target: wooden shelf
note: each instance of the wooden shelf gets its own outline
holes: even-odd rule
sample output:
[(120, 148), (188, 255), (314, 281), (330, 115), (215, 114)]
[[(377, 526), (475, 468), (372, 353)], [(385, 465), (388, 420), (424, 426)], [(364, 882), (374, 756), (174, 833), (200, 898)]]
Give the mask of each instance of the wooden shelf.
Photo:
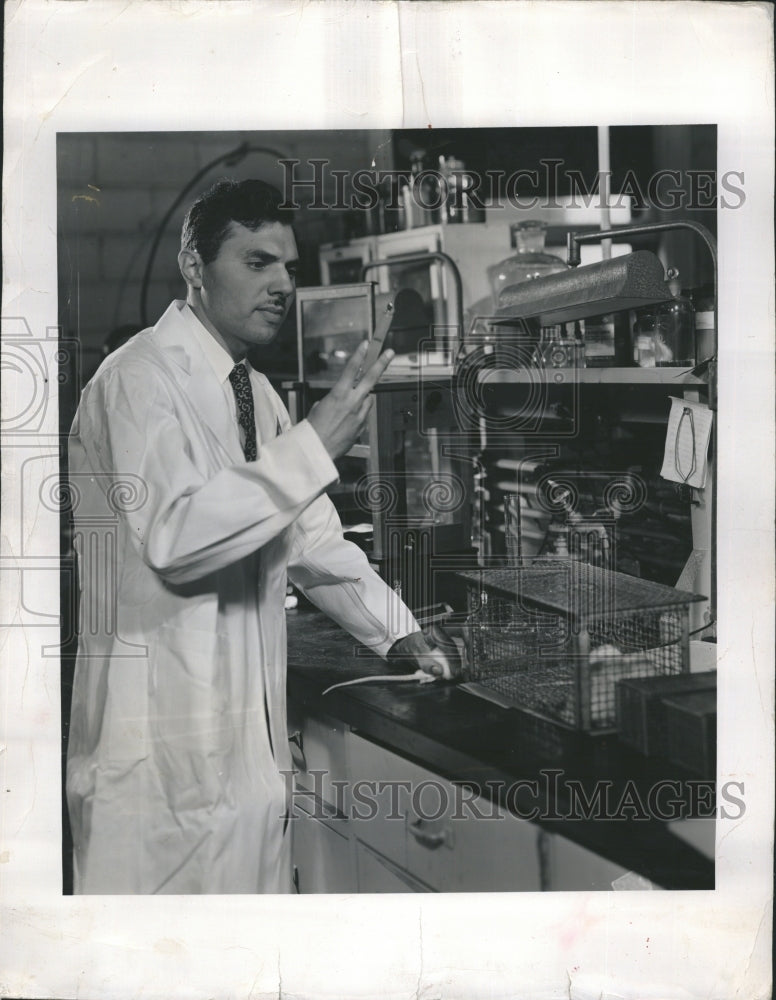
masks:
[(478, 373), (478, 379), (481, 384), (497, 385), (512, 384), (534, 384), (538, 382), (561, 385), (588, 384), (630, 385), (703, 386), (707, 384), (705, 380), (692, 375), (685, 368), (633, 368), (596, 368), (547, 370), (537, 369), (515, 369), (505, 368), (483, 369)]

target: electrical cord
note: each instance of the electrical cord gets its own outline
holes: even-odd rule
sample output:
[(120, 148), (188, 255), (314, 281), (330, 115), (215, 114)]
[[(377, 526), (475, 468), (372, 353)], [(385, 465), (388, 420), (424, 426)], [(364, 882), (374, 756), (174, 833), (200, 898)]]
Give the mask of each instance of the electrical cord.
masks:
[(231, 167), (235, 166), (252, 153), (264, 153), (281, 159), (285, 158), (285, 154), (271, 147), (257, 146), (244, 142), (234, 149), (215, 158), (195, 173), (193, 177), (186, 183), (174, 200), (163, 217), (156, 231), (144, 272), (140, 292), (140, 315), (142, 328), (149, 327), (148, 310), (148, 294), (151, 276), (157, 252), (168, 223), (190, 190), (212, 169), (222, 163)]

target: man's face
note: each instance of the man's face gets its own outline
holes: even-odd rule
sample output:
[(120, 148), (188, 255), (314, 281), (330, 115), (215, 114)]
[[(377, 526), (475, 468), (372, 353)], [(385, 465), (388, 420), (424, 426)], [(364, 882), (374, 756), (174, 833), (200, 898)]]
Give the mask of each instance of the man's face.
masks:
[(233, 221), (216, 257), (210, 264), (202, 264), (200, 298), (204, 317), (222, 340), (235, 359), (241, 358), (252, 346), (266, 344), (273, 340), (285, 318), (294, 297), (298, 256), (295, 238), (291, 227), (278, 222), (264, 223), (256, 232)]

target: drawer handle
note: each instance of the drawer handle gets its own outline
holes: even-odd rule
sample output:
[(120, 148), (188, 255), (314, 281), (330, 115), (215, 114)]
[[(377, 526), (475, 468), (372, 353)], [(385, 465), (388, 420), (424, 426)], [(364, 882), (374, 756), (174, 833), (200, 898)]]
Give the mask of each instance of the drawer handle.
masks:
[[(301, 730), (297, 730), (288, 735), (288, 741), (292, 746), (291, 750), (293, 762), (302, 770), (307, 771), (307, 763), (303, 746), (303, 736)], [(298, 750), (298, 754), (293, 752), (294, 745)]]
[(418, 819), (408, 825), (408, 830), (413, 837), (420, 845), (429, 849), (434, 850), (442, 846), (448, 842), (448, 833), (444, 831), (435, 832), (424, 829), (422, 819)]

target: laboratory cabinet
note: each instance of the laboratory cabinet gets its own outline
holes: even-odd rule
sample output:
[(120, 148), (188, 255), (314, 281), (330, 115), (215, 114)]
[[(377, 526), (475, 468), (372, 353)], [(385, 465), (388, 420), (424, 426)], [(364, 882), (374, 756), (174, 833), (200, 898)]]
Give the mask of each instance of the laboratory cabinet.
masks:
[(307, 812), (313, 812), (313, 803), (319, 799), (342, 812), (342, 794), (338, 789), (338, 782), (345, 783), (348, 774), (343, 727), (336, 719), (307, 713), (291, 699), (287, 711), (289, 743), (295, 775), (294, 801), (306, 804)]
[(355, 864), (345, 803), (341, 789), (347, 785), (348, 771), (345, 759), (344, 727), (337, 720), (324, 716), (311, 716), (290, 699), (288, 707), (288, 731), (293, 767), (291, 810), (292, 859), (294, 882), (298, 893), (356, 892), (357, 888)]
[(289, 733), (295, 770), (293, 802), (292, 854), (296, 887), (299, 893), (488, 892), (518, 892), (552, 890), (607, 890), (626, 870), (595, 853), (510, 812), (461, 783), (453, 782), (365, 736), (331, 716), (315, 713), (292, 700), (289, 704)]
[(359, 891), (365, 893), (402, 893), (431, 891), (429, 887), (411, 876), (408, 872), (377, 853), (360, 841), (356, 841), (357, 876)]
[(342, 820), (321, 818), (320, 803), (315, 810), (310, 802), (296, 801), (292, 814), (292, 857), (294, 885), (299, 894), (322, 893), (351, 893), (359, 891), (354, 866), (354, 857), (347, 829)]
[[(544, 888), (550, 891), (606, 891), (616, 887), (617, 880), (631, 874), (627, 869), (562, 836), (542, 832), (540, 840), (540, 849), (543, 858)], [(640, 883), (645, 887), (649, 885), (649, 880)]]
[[(438, 557), (471, 555), (472, 447), (467, 435), (458, 430), (451, 376), (427, 377), (416, 376), (386, 377), (375, 387), (374, 402), (364, 435), (337, 464), (341, 479), (329, 489), (347, 536), (361, 545), (380, 574), (414, 611), (447, 599), (445, 574), (431, 573)], [(331, 377), (311, 377), (303, 387), (289, 386), (289, 407), (294, 421), (301, 419), (317, 399), (321, 398), (333, 385)]]
[(482, 372), (482, 443), (475, 463), (478, 473), (474, 519), (483, 526), (482, 554), (492, 561), (570, 554), (589, 563), (699, 594), (706, 598), (691, 608), (690, 629), (697, 633), (713, 621), (714, 563), (713, 515), (714, 491), (713, 448), (698, 450), (696, 461), (707, 465), (705, 486), (699, 490), (673, 482), (662, 476), (665, 455), (673, 456), (676, 443), (671, 439), (670, 416), (674, 398), (701, 404), (710, 397), (707, 383), (686, 370), (666, 368), (561, 369), (545, 376), (504, 367)]
[[(376, 282), (380, 293), (393, 293), (402, 288), (411, 288), (417, 292), (425, 305), (430, 323), (460, 328), (463, 336), (465, 320), (473, 308), (491, 312), (491, 289), (486, 269), (514, 253), (510, 243), (510, 225), (529, 219), (542, 222), (547, 228), (548, 250), (565, 260), (566, 233), (572, 230), (585, 230), (598, 223), (600, 214), (596, 207), (570, 197), (556, 197), (551, 204), (537, 204), (537, 199), (511, 199), (507, 205), (485, 207), (485, 221), (455, 225), (440, 223), (320, 245), (319, 260), (322, 285), (334, 285), (362, 280), (362, 276)], [(612, 224), (623, 225), (631, 220), (631, 205), (629, 196), (621, 196), (610, 212)], [(582, 262), (586, 264), (600, 259), (601, 249), (595, 245), (583, 247)], [(450, 260), (436, 259), (405, 261), (402, 257), (443, 253)], [(613, 253), (626, 253), (628, 245), (616, 245)], [(456, 281), (460, 281), (460, 298), (456, 293)]]
[[(336, 461), (340, 479), (327, 490), (340, 516), (347, 537), (359, 545), (389, 585), (400, 594), (413, 611), (444, 600), (439, 583), (425, 570), (430, 558), (440, 555), (465, 554), (471, 550), (471, 435), (459, 432), (451, 367), (437, 364), (436, 352), (417, 352), (430, 331), (418, 297), (410, 288), (380, 296), (375, 282), (363, 282), (301, 289), (297, 295), (298, 379), (284, 384), (290, 416), (296, 424), (336, 385), (352, 352), (363, 339), (372, 339), (387, 322), (397, 357), (374, 388), (374, 400), (365, 429), (346, 455)], [(398, 353), (402, 343), (410, 349), (400, 367)]]
[(541, 888), (538, 827), (507, 813), (496, 805), (460, 785), (455, 785), (429, 770), (351, 731), (346, 734), (350, 758), (368, 784), (368, 791), (376, 790), (362, 816), (375, 811), (374, 817), (352, 820), (353, 835), (359, 845), (365, 845), (377, 858), (407, 874), (411, 879), (433, 891), (463, 892), (470, 891), (535, 891)]
[(322, 244), (319, 249), (319, 265), (322, 284), (327, 286), (354, 283), (359, 281), (363, 266), (372, 259), (375, 251), (375, 237), (360, 237), (344, 241)]

